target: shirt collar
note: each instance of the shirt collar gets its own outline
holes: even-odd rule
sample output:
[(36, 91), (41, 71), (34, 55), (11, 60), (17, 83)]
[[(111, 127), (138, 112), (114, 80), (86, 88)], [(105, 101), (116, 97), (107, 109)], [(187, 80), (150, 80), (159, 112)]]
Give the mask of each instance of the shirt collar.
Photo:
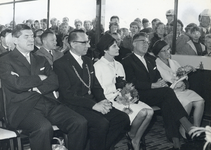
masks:
[(144, 54), (143, 56), (137, 55), (139, 54), (134, 53), (138, 58), (143, 59), (144, 59)]
[(25, 58), (26, 56), (30, 57), (30, 52), (28, 53), (24, 53), (20, 51), (19, 51)]
[(48, 53), (52, 51), (53, 50), (50, 50), (44, 47), (44, 48)]
[(108, 64), (115, 63), (115, 60), (114, 60), (111, 62), (110, 62), (102, 56), (101, 59), (105, 64)]
[(75, 54), (70, 50), (69, 51), (71, 54), (75, 59), (76, 60), (81, 59), (81, 56), (79, 56)]

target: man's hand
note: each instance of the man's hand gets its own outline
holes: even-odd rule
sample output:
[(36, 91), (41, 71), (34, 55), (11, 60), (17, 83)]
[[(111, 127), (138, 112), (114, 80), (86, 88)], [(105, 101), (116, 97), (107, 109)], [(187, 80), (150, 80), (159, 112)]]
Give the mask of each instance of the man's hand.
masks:
[(111, 111), (109, 110), (112, 109), (111, 103), (107, 100), (103, 100), (95, 104), (92, 108), (94, 110), (103, 113), (101, 114), (106, 114)]
[(45, 75), (38, 75), (42, 81), (46, 79), (48, 77)]
[(154, 83), (152, 83), (151, 87), (152, 89), (155, 88), (168, 87), (167, 83), (162, 79), (158, 79), (158, 81)]

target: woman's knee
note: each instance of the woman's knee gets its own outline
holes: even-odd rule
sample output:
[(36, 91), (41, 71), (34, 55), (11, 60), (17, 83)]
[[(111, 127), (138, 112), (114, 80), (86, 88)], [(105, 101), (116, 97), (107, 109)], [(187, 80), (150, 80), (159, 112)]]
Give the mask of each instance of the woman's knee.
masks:
[(137, 115), (138, 118), (146, 118), (147, 116), (147, 110), (148, 109), (144, 108), (140, 110)]
[(147, 116), (148, 118), (152, 118), (152, 117), (154, 114), (154, 110), (152, 109), (147, 109)]
[(203, 98), (202, 100), (193, 102), (193, 106), (196, 107), (204, 107), (204, 104), (205, 102)]

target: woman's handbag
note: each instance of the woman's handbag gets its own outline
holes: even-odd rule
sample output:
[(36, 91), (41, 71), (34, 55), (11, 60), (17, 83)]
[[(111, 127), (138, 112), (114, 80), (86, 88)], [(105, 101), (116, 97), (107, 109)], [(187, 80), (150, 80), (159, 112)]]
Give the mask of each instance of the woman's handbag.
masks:
[(52, 144), (52, 150), (68, 150), (64, 145), (64, 140), (60, 140), (60, 139), (56, 137), (52, 138), (55, 139), (60, 143), (58, 144)]

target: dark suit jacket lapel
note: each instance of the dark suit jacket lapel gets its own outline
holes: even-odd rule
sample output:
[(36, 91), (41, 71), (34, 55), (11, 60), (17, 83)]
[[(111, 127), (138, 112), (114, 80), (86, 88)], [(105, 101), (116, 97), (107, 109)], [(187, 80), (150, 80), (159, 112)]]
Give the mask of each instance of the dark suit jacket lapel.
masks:
[[(83, 65), (83, 79), (88, 86), (89, 84), (90, 69), (88, 67), (88, 61), (87, 63), (85, 59), (83, 59), (83, 58), (82, 56), (83, 63), (82, 67)], [(88, 69), (87, 70), (87, 68), (88, 68)]]
[(14, 57), (17, 61), (21, 63), (25, 66), (26, 66), (26, 67), (29, 71), (30, 73), (31, 71), (31, 66), (25, 57), (26, 56), (24, 56), (15, 48), (12, 52)]
[[(88, 79), (87, 69), (86, 66), (86, 62), (83, 62), (83, 68), (81, 68), (77, 61), (75, 59), (71, 54), (72, 53), (67, 53), (67, 56), (69, 61), (72, 69), (74, 68), (72, 66), (74, 66), (76, 70), (82, 79), (87, 85), (89, 84)], [(85, 89), (87, 92), (87, 88), (83, 85), (85, 84), (81, 83), (82, 85), (82, 91), (83, 93)], [(77, 75), (76, 74), (77, 78), (79, 80), (80, 80)], [(75, 72), (74, 70), (75, 75), (76, 73)]]

